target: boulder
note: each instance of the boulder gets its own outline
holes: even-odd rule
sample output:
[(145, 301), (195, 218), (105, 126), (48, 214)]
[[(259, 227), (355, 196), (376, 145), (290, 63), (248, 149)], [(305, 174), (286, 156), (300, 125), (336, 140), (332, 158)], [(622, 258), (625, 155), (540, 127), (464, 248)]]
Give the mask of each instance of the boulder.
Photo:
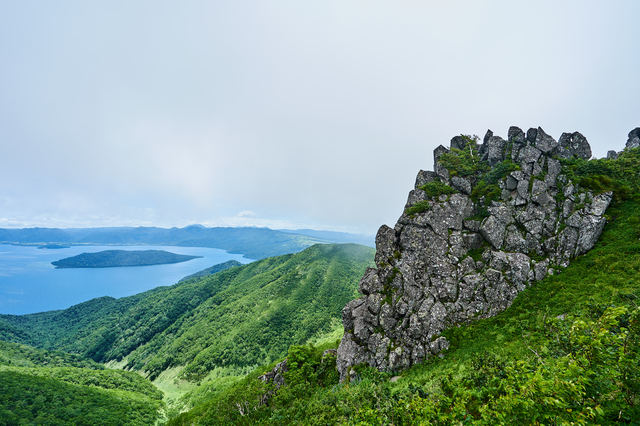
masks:
[(592, 152), (589, 144), (586, 138), (579, 132), (574, 132), (572, 133), (563, 133), (559, 140), (558, 156), (562, 158), (568, 158), (575, 157), (585, 159), (591, 158)]

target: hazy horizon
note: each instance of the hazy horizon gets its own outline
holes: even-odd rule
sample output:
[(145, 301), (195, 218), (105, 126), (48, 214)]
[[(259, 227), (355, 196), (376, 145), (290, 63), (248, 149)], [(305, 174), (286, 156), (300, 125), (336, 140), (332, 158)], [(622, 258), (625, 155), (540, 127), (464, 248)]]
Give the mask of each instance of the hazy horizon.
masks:
[(638, 46), (640, 2), (550, 1), (522, 4), (506, 1), (482, 2), (424, 2), (330, 1), (317, 3), (184, 1), (179, 4), (152, 1), (92, 3), (65, 0), (56, 2), (0, 2), (0, 227), (182, 226), (198, 223), (208, 226), (256, 226), (277, 229), (325, 229), (372, 235), (383, 222), (392, 226), (399, 217), (418, 170), (432, 168), (432, 150), (459, 133), (484, 135), (487, 128), (504, 137), (512, 124), (525, 129), (540, 126), (557, 140), (563, 131), (581, 131), (590, 142), (595, 157), (604, 157), (609, 149), (622, 150), (629, 131), (640, 124), (637, 103), (640, 93)]

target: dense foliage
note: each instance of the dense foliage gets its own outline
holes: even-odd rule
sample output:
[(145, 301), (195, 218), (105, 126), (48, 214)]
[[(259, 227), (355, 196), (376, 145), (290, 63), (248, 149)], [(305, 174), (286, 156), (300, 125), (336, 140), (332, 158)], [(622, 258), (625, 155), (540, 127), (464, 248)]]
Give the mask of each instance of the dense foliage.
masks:
[(613, 191), (616, 200), (619, 201), (631, 198), (637, 197), (640, 183), (640, 149), (637, 148), (624, 150), (617, 159), (595, 159), (590, 161), (579, 159), (562, 160), (563, 168), (571, 179), (576, 183), (597, 193), (609, 191)]
[(107, 370), (101, 365), (74, 355), (37, 349), (22, 345), (0, 341), (0, 424), (149, 424), (153, 423), (158, 417), (162, 406), (162, 393), (147, 380), (135, 373), (119, 370)]
[[(326, 364), (321, 363), (321, 350), (295, 348), (296, 362), (285, 375), (287, 382), (265, 405), (260, 399), (270, 387), (256, 379), (257, 372), (173, 420), (173, 424), (274, 423), (433, 424), (569, 424), (635, 422), (640, 416), (640, 241), (640, 153), (640, 149), (626, 152), (616, 161), (575, 162), (565, 165), (572, 181), (588, 185), (589, 179), (606, 182), (600, 175), (613, 180), (604, 190), (622, 191), (608, 211), (609, 222), (595, 247), (560, 273), (548, 277), (520, 294), (510, 308), (494, 317), (451, 329), (445, 333), (451, 344), (443, 359), (433, 358), (404, 372), (399, 379), (391, 381), (389, 375), (359, 366), (359, 380), (338, 384), (337, 378), (326, 374)], [(606, 170), (588, 164), (607, 164)]]
[(46, 348), (59, 349), (80, 354), (101, 362), (126, 359), (127, 367), (148, 372), (152, 380), (169, 367), (185, 367), (185, 376), (191, 380), (199, 380), (216, 367), (244, 368), (270, 362), (284, 355), (290, 345), (305, 342), (318, 333), (328, 331), (333, 318), (339, 317), (341, 309), (355, 295), (358, 281), (373, 259), (373, 250), (365, 246), (347, 245), (317, 245), (297, 254), (270, 258), (239, 267), (231, 268), (201, 279), (191, 280), (169, 287), (163, 287), (123, 299), (99, 298), (64, 310), (21, 316), (0, 316), (0, 338)]
[(103, 369), (104, 366), (89, 359), (84, 358), (79, 355), (58, 351), (51, 351), (35, 348), (25, 345), (2, 341), (0, 339), (0, 365), (8, 366), (27, 367), (45, 366), (52, 367), (58, 367), (65, 366), (96, 369)]
[(438, 162), (444, 166), (448, 171), (450, 176), (459, 176), (463, 177), (476, 175), (489, 170), (489, 166), (486, 162), (481, 160), (479, 153), (479, 148), (478, 144), (479, 138), (476, 136), (460, 135), (465, 139), (466, 145), (464, 149), (453, 148), (448, 152), (442, 154), (439, 158)]
[(447, 195), (455, 193), (457, 191), (448, 185), (438, 180), (433, 180), (435, 181), (428, 182), (420, 187), (421, 190), (423, 190), (428, 198), (435, 198), (441, 195)]
[(51, 378), (27, 374), (17, 371), (0, 371), (0, 424), (12, 425), (21, 424), (118, 425), (126, 424), (139, 425), (153, 424), (158, 417), (158, 411), (161, 405), (160, 401), (148, 399), (131, 392), (105, 390), (99, 387), (75, 385)]
[(231, 260), (229, 261), (214, 265), (182, 278), (179, 282), (205, 277), (230, 268), (236, 266), (240, 266), (243, 264), (235, 260)]

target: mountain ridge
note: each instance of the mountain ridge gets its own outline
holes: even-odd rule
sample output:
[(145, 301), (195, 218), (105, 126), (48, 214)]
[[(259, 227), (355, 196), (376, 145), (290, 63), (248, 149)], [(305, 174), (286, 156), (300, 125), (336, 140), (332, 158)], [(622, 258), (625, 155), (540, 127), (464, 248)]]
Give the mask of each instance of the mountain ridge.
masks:
[[(360, 235), (344, 233), (327, 233), (322, 238), (294, 231), (282, 231), (257, 227), (205, 227), (201, 225), (190, 225), (182, 228), (140, 227), (59, 228), (0, 228), (0, 243), (27, 245), (62, 244), (85, 245), (167, 245), (218, 248), (234, 254), (242, 254), (249, 259), (258, 259), (296, 252), (317, 243), (356, 243), (363, 239)], [(314, 231), (309, 234), (315, 233), (324, 231)]]

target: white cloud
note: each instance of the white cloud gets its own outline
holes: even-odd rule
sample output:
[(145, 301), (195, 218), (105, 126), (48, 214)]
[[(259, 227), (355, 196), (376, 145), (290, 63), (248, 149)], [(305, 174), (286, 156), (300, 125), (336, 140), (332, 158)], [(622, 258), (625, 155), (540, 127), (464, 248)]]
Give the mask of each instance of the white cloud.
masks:
[[(336, 1), (322, 2), (181, 2), (179, 6), (148, 1), (96, 3), (66, 1), (74, 7), (43, 3), (36, 13), (19, 1), (0, 4), (0, 151), (0, 225), (30, 224), (64, 226), (133, 224), (184, 225), (189, 221), (203, 223), (213, 217), (230, 224), (300, 224), (373, 233), (381, 223), (392, 224), (399, 216), (418, 169), (431, 168), (432, 150), (458, 133), (484, 133), (487, 127), (504, 136), (509, 125), (541, 126), (557, 138), (564, 131), (580, 130), (591, 140), (596, 156), (623, 146), (628, 130), (639, 125), (636, 103), (640, 93), (638, 46), (640, 3), (632, 1), (451, 2), (416, 2)], [(244, 210), (256, 212), (254, 216), (236, 214)]]

